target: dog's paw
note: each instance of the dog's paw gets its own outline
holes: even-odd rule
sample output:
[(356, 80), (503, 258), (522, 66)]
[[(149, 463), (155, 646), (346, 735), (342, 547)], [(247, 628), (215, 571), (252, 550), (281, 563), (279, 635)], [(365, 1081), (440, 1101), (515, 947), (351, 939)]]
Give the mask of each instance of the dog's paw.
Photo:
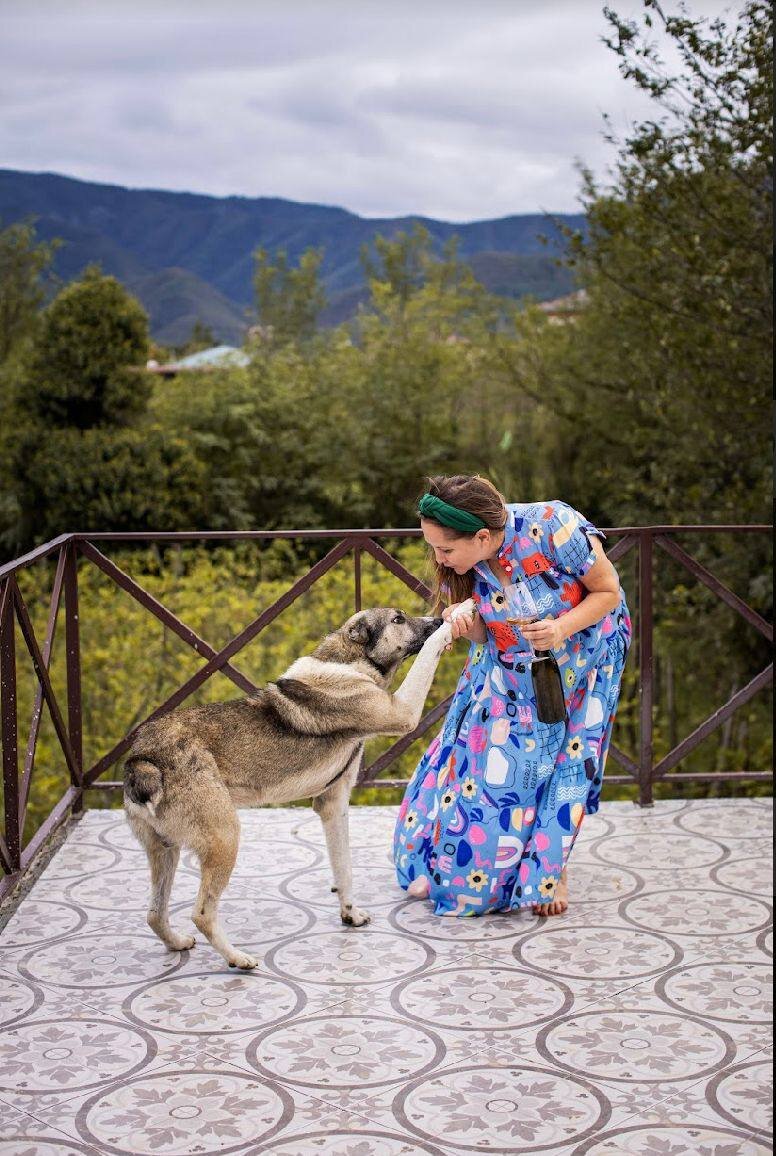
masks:
[(238, 951), (230, 958), (227, 961), (229, 967), (244, 970), (251, 970), (255, 968), (259, 965), (259, 961), (252, 956)]
[(355, 927), (364, 926), (371, 922), (371, 915), (367, 912), (354, 906), (350, 906), (341, 911), (341, 919), (344, 924)]
[(453, 621), (462, 616), (472, 617), (476, 612), (476, 604), (472, 598), (468, 598), (453, 609), (448, 620)]
[(170, 951), (184, 951), (189, 950), (194, 947), (196, 940), (194, 936), (175, 933), (166, 940), (166, 945)]

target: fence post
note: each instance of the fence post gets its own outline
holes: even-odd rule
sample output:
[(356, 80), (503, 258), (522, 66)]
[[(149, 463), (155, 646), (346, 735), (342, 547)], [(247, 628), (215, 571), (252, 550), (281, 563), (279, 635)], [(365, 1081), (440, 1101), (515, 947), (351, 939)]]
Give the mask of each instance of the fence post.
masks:
[(355, 611), (358, 612), (362, 609), (362, 578), (361, 565), (362, 547), (357, 544), (354, 548), (354, 583)]
[(72, 813), (77, 814), (83, 810), (83, 764), (81, 674), (77, 555), (77, 545), (72, 539), (67, 545), (64, 581), (65, 603), (65, 635), (69, 738), (78, 769), (80, 790), (72, 805)]
[(2, 752), (5, 822), (5, 840), (10, 872), (19, 871), (21, 864), (21, 839), (19, 801), (16, 668), (15, 644), (14, 577), (10, 576), (0, 588), (0, 695), (2, 700), (0, 722), (2, 741)]
[(650, 529), (640, 534), (639, 547), (639, 574), (638, 597), (639, 619), (640, 733), (639, 768), (639, 792), (638, 805), (643, 806), (653, 806), (653, 693), (654, 665), (653, 642), (653, 538)]

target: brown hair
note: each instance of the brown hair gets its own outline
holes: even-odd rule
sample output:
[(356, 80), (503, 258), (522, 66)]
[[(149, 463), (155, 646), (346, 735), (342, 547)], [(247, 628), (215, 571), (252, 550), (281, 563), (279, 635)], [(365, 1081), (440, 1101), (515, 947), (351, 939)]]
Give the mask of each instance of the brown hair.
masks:
[[(506, 500), (488, 479), (477, 475), (456, 475), (451, 477), (437, 476), (427, 478), (424, 493), (429, 493), (456, 507), (479, 517), (488, 529), (495, 531), (502, 530), (506, 523)], [(471, 596), (474, 577), (472, 569), (461, 575), (437, 562), (433, 550), (429, 550), (429, 568), (433, 571), (432, 604), (436, 614), (444, 605), (459, 603)], [(473, 538), (478, 531), (465, 531), (439, 525), (448, 538)]]

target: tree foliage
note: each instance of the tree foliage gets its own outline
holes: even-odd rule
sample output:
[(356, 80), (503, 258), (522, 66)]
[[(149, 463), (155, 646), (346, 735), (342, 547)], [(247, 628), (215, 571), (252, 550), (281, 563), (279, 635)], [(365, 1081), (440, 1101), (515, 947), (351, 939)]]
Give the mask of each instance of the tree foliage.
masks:
[[(593, 507), (616, 508), (627, 519), (737, 522), (768, 517), (771, 480), (768, 416), (772, 362), (772, 143), (772, 19), (769, 5), (750, 0), (734, 27), (683, 16), (665, 16), (656, 0), (646, 0), (643, 28), (606, 10), (612, 33), (608, 42), (620, 59), (622, 73), (653, 99), (656, 114), (635, 126), (619, 147), (611, 188), (599, 189), (589, 171), (583, 173), (583, 196), (589, 224), (588, 237), (572, 237), (572, 257), (590, 300), (575, 325), (549, 332), (542, 363), (542, 387), (564, 422), (559, 447), (573, 445), (562, 480), (569, 491), (590, 491)], [(669, 74), (651, 35), (658, 26), (683, 65), (676, 75)]]
[(296, 267), (290, 265), (285, 250), (278, 250), (273, 257), (261, 246), (255, 253), (254, 288), (258, 318), (265, 342), (280, 344), (313, 338), (317, 319), (326, 303), (325, 293), (319, 281), (319, 270), (324, 255), (321, 250), (309, 249), (302, 254)]
[(25, 339), (31, 337), (37, 323), (39, 311), (45, 297), (46, 285), (57, 244), (37, 241), (33, 224), (26, 222), (12, 224), (0, 231), (0, 367), (6, 362)]
[(177, 434), (149, 424), (146, 414), (152, 379), (141, 370), (148, 348), (147, 318), (138, 302), (114, 279), (90, 267), (81, 279), (64, 288), (42, 313), (28, 356), (19, 371), (18, 383), (2, 435), (11, 477), (2, 512), (5, 520), (4, 538), (13, 553), (66, 531), (95, 530), (187, 529), (206, 520), (209, 501), (204, 464)]
[(27, 373), (24, 377), (18, 403), (36, 420), (50, 427), (71, 427), (84, 430), (102, 426), (121, 426), (129, 424), (145, 410), (151, 388), (149, 379), (138, 371), (145, 363), (149, 341), (147, 316), (140, 305), (115, 278), (105, 276), (94, 266), (86, 270), (82, 278), (64, 288), (44, 312)]

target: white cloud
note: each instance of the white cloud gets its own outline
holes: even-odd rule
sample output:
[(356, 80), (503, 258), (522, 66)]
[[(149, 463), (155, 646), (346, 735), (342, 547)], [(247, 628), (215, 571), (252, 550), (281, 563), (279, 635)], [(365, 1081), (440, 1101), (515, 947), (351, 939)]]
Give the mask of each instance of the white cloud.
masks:
[[(55, 171), (104, 182), (211, 193), (274, 196), (343, 206), (368, 216), (418, 213), (457, 221), (541, 210), (578, 210), (576, 157), (601, 174), (613, 154), (601, 137), (603, 110), (620, 130), (647, 109), (646, 99), (619, 77), (616, 58), (600, 43), (607, 26), (596, 0), (365, 0), (245, 0), (155, 0), (89, 0), (0, 0), (0, 155), (4, 167)], [(694, 0), (693, 12), (715, 16), (728, 6), (716, 0)], [(638, 0), (613, 5), (626, 15), (641, 11)]]

